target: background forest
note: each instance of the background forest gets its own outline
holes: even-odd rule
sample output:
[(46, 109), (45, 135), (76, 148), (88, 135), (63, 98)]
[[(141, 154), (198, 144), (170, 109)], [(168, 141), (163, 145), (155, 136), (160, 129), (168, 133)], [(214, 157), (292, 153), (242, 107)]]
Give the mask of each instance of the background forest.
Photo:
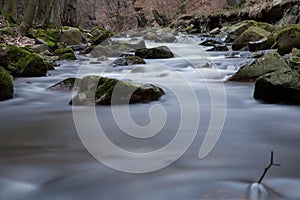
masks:
[[(118, 31), (126, 29), (134, 28), (138, 26), (149, 25), (153, 25), (153, 18), (157, 15), (164, 15), (166, 23), (182, 14), (209, 13), (214, 12), (228, 6), (239, 6), (246, 2), (241, 0), (0, 0), (1, 14), (12, 22), (22, 23), (22, 28), (26, 30), (33, 25), (40, 27), (46, 27), (51, 24), (57, 26), (79, 26), (88, 28), (95, 26), (100, 26), (113, 31)], [(246, 3), (253, 3), (258, 0), (248, 1)]]

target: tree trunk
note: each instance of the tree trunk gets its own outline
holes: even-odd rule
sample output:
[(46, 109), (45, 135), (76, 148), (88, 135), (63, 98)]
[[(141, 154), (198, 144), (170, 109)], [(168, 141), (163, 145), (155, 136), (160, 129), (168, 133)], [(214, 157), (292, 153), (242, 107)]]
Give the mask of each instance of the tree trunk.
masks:
[(64, 3), (63, 12), (62, 25), (69, 26), (76, 26), (77, 24), (77, 0), (65, 0)]
[(3, 0), (3, 4), (2, 15), (6, 17), (8, 21), (12, 22), (16, 22), (17, 20), (17, 0)]
[(27, 0), (26, 8), (25, 8), (23, 21), (22, 22), (20, 26), (20, 29), (21, 33), (25, 34), (27, 31), (32, 25), (34, 19), (38, 4), (38, 1), (36, 0)]

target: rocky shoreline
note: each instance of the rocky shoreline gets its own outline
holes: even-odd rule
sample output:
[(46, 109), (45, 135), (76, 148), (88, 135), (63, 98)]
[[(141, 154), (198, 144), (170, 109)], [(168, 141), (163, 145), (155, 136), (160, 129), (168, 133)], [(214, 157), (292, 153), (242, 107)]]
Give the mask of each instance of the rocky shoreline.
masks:
[[(300, 7), (295, 0), (290, 0), (266, 5), (254, 14), (247, 10), (233, 10), (229, 13), (217, 13), (209, 15), (193, 16), (182, 16), (170, 26), (185, 33), (202, 33), (204, 40), (201, 45), (212, 47), (211, 51), (230, 51), (229, 47), (237, 51), (245, 50), (254, 52), (256, 60), (251, 64), (242, 67), (228, 80), (232, 81), (255, 82), (254, 98), (272, 103), (300, 104), (300, 14), (294, 10), (300, 11)], [(130, 35), (132, 39), (127, 42), (120, 42), (109, 39), (114, 33), (98, 27), (88, 30), (71, 27), (51, 28), (46, 30), (42, 29), (29, 29), (27, 37), (21, 36), (16, 40), (17, 28), (11, 27), (2, 19), (0, 30), (1, 35), (0, 62), (0, 100), (5, 100), (13, 98), (13, 77), (31, 77), (46, 76), (48, 70), (54, 70), (59, 60), (76, 60), (75, 52), (86, 54), (90, 53), (94, 57), (105, 60), (110, 56), (119, 57), (113, 64), (117, 66), (122, 65), (145, 64), (144, 59), (169, 58), (174, 57), (173, 53), (165, 46), (147, 50), (144, 40), (150, 40), (158, 42), (176, 42), (176, 33), (171, 29), (165, 29), (129, 31), (122, 35)], [(159, 88), (151, 85), (151, 91), (160, 91), (159, 96), (157, 92), (149, 92), (149, 86), (138, 85), (121, 82), (131, 88), (139, 88), (139, 94), (145, 97), (137, 97), (141, 101), (129, 100), (133, 102), (147, 102), (151, 100), (156, 100), (165, 93)], [(92, 101), (87, 99), (77, 102), (87, 102), (86, 104), (109, 104), (111, 100), (99, 103), (99, 99), (104, 96), (111, 97), (111, 88), (117, 83), (113, 81), (113, 85), (108, 87), (108, 91), (102, 94)], [(277, 15), (273, 15), (276, 10)], [(143, 39), (133, 39), (138, 37)]]

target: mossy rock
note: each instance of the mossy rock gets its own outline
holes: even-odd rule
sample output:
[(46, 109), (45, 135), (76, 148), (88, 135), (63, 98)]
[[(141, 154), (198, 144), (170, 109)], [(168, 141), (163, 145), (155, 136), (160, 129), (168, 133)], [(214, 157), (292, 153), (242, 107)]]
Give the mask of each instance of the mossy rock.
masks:
[(35, 53), (32, 53), (22, 58), (16, 63), (13, 65), (16, 67), (16, 71), (14, 74), (15, 76), (28, 77), (35, 77), (44, 76), (46, 75), (48, 66), (44, 59), (42, 57)]
[(243, 48), (248, 46), (249, 42), (256, 42), (263, 39), (267, 39), (268, 37), (271, 33), (261, 28), (254, 26), (252, 26), (245, 31), (233, 42), (232, 47), (233, 50), (239, 50)]
[(255, 85), (254, 98), (260, 100), (270, 103), (279, 103), (296, 104), (300, 104), (300, 72), (295, 70), (293, 71), (278, 71), (261, 76), (256, 82)]
[(58, 57), (59, 55), (60, 60), (76, 60), (76, 57), (74, 53), (73, 49), (68, 47), (69, 48), (63, 48), (55, 50), (55, 53)]
[(102, 43), (106, 40), (115, 35), (115, 33), (113, 32), (108, 31), (102, 28), (97, 27), (91, 30), (91, 32), (92, 36), (90, 40), (91, 40), (92, 46), (96, 46), (101, 44)]
[(2, 67), (0, 65), (0, 101), (1, 101), (13, 98), (13, 94), (14, 90), (13, 85), (13, 80), (9, 73)]
[(252, 26), (255, 27), (257, 27), (265, 30), (269, 32), (273, 32), (275, 29), (275, 27), (271, 24), (270, 24), (263, 22), (258, 22), (254, 20), (247, 20), (240, 22), (236, 24), (226, 27), (225, 27), (220, 30), (227, 32), (231, 35), (238, 36), (242, 34), (245, 31)]
[(124, 66), (131, 65), (142, 64), (146, 64), (146, 62), (141, 58), (137, 56), (124, 56), (126, 57), (121, 57), (116, 59), (112, 64), (114, 66)]
[(46, 30), (42, 29), (37, 29), (35, 34), (34, 35), (35, 39), (40, 39), (46, 43), (50, 48), (54, 49), (58, 48), (57, 47), (56, 43), (57, 45), (59, 34), (60, 34), (60, 30), (54, 29), (50, 29)]
[(110, 78), (94, 76), (89, 76), (83, 78), (79, 83), (79, 91), (77, 95), (73, 98), (70, 104), (75, 105), (114, 105), (118, 104), (139, 103), (146, 103), (150, 101), (158, 100), (164, 93), (162, 89), (157, 87), (153, 85), (147, 85), (135, 84)]
[(298, 25), (294, 25), (288, 26), (278, 31), (274, 34), (275, 40), (277, 44), (278, 50), (278, 52), (282, 55), (290, 53), (293, 48), (300, 48), (300, 24), (296, 24)]
[(22, 48), (15, 46), (10, 46), (7, 50), (7, 55), (9, 64), (10, 63), (14, 63), (18, 62), (21, 58), (25, 57), (31, 54), (31, 52), (24, 48)]
[(292, 69), (300, 71), (300, 49), (294, 48), (293, 48), (292, 52), (289, 54), (287, 54), (283, 57), (285, 58)]
[(252, 64), (241, 67), (236, 74), (232, 76), (230, 80), (233, 81), (253, 81), (255, 80), (262, 75), (276, 71), (286, 71), (291, 70), (291, 69), (286, 62), (284, 58), (281, 57), (278, 53), (274, 52), (267, 53), (269, 54), (264, 55), (253, 62)]
[(151, 49), (145, 48), (136, 50), (135, 52), (135, 56), (142, 57), (140, 58), (147, 59), (158, 59), (173, 58), (174, 56), (174, 55), (168, 47), (164, 46), (159, 46), (161, 47), (149, 48)]

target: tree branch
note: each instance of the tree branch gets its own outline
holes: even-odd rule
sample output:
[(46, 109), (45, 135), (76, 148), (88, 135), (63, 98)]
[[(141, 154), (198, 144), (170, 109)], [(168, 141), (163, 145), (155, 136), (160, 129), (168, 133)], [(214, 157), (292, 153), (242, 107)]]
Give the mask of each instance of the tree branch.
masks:
[(282, 166), (279, 164), (277, 164), (273, 162), (274, 160), (274, 153), (275, 152), (271, 151), (271, 159), (269, 164), (265, 169), (263, 173), (257, 183), (260, 184), (263, 180), (268, 171), (270, 170), (272, 166)]

